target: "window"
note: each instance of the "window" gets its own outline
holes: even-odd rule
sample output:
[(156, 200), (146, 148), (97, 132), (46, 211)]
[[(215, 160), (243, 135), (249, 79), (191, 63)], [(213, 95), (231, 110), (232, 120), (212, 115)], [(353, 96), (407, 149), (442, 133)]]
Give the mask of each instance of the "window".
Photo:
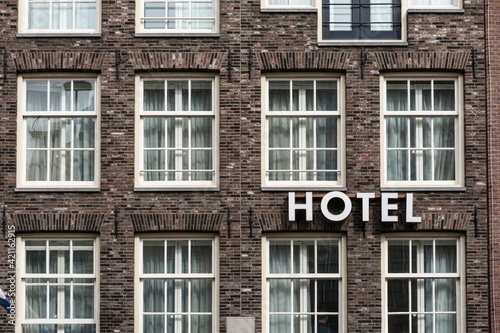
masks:
[(97, 0), (67, 0), (63, 1), (45, 0), (19, 0), (20, 9), (19, 30), (20, 33), (52, 34), (96, 33), (100, 33), (100, 2)]
[(403, 237), (390, 237), (383, 238), (384, 278), (383, 304), (384, 312), (384, 332), (389, 333), (395, 332), (422, 333), (465, 332), (464, 293), (465, 289), (463, 260), (464, 256), (464, 237), (415, 238)]
[(137, 14), (136, 23), (136, 32), (140, 33), (181, 34), (185, 33), (196, 34), (218, 33), (218, 29), (219, 4), (218, 0), (141, 0), (136, 2), (136, 8)]
[(321, 187), (342, 186), (344, 182), (344, 149), (343, 145), (344, 131), (343, 77), (324, 76), (316, 73), (313, 80), (310, 76), (297, 76), (293, 78), (285, 76), (271, 76), (263, 77), (263, 123), (265, 127), (263, 133), (263, 187)]
[(424, 8), (449, 9), (456, 9), (461, 8), (461, 0), (410, 0), (409, 3), (410, 8)]
[(99, 315), (98, 252), (97, 238), (81, 237), (65, 238), (59, 237), (47, 238), (21, 237), (18, 248), (20, 261), (18, 268), (18, 282), (20, 282), (17, 292), (18, 308), (16, 324), (16, 332), (32, 333), (37, 332), (66, 332), (93, 333), (99, 331), (98, 322)]
[(139, 155), (136, 166), (136, 187), (157, 188), (191, 188), (210, 187), (215, 188), (218, 184), (217, 151), (218, 143), (216, 134), (218, 126), (217, 78), (213, 76), (192, 77), (188, 79), (180, 77), (138, 77), (136, 82), (139, 88), (138, 122), (138, 139)]
[(319, 332), (346, 332), (345, 316), (344, 273), (344, 243), (343, 238), (330, 237), (320, 238), (298, 238), (288, 239), (283, 237), (263, 237), (265, 246), (263, 255), (265, 259), (264, 276), (264, 284), (265, 295), (264, 299), (265, 319), (265, 325), (264, 332), (298, 333)]
[(315, 5), (317, 1), (313, 0), (263, 0), (261, 3), (262, 8), (268, 9), (283, 10), (296, 9), (297, 11), (306, 10), (312, 10), (316, 11)]
[(218, 264), (218, 238), (210, 237), (184, 239), (180, 238), (156, 238), (144, 237), (136, 239), (136, 259), (136, 268), (138, 272), (136, 276), (136, 325), (142, 333), (180, 332), (189, 333), (199, 332), (206, 333), (218, 332), (218, 294), (219, 286), (217, 274)]
[(18, 119), (18, 155), (22, 161), (18, 165), (18, 187), (41, 188), (47, 187), (56, 188), (97, 188), (99, 179), (98, 160), (100, 156), (97, 143), (99, 124), (98, 112), (99, 104), (98, 90), (100, 80), (96, 77), (80, 76), (66, 77), (53, 74), (50, 79), (45, 76), (21, 76), (18, 80), (20, 97)]
[(462, 77), (455, 75), (442, 75), (436, 74), (431, 78), (424, 76), (416, 76), (412, 78), (403, 78), (399, 76), (383, 76), (383, 93), (384, 99), (382, 103), (383, 123), (383, 154), (382, 161), (384, 173), (383, 178), (383, 186), (404, 186), (417, 187), (421, 186), (444, 187), (463, 186), (463, 105), (461, 92), (463, 88)]
[(403, 7), (401, 0), (322, 0), (322, 23), (320, 29), (320, 35), (323, 41), (333, 40), (348, 41), (355, 41), (358, 43), (361, 41), (401, 41), (404, 39), (403, 14), (405, 14), (405, 1), (403, 0)]

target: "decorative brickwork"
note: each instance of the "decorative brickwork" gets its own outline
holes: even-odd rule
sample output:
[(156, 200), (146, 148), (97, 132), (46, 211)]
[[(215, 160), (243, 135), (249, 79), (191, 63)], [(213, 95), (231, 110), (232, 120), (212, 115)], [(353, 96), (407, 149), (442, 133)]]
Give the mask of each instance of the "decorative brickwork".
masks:
[(227, 219), (227, 214), (132, 214), (130, 216), (135, 232), (149, 232), (172, 231), (187, 231), (210, 232), (218, 232), (223, 221)]
[(76, 52), (13, 52), (12, 57), (15, 65), (16, 71), (21, 72), (50, 71), (57, 71), (62, 70), (66, 71), (70, 70), (75, 71), (101, 71), (106, 53)]
[(63, 213), (61, 214), (12, 214), (13, 221), (17, 227), (16, 231), (25, 233), (28, 232), (80, 232), (99, 233), (101, 229), (101, 225), (105, 217), (103, 214), (91, 214), (87, 213), (77, 214)]
[(421, 70), (430, 71), (436, 70), (443, 71), (464, 71), (470, 63), (470, 60), (472, 56), (472, 50), (468, 51), (440, 52), (374, 52), (373, 55), (380, 71), (423, 71)]
[(227, 55), (224, 53), (206, 52), (190, 53), (179, 53), (171, 52), (167, 53), (163, 52), (142, 52), (140, 53), (134, 52), (129, 55), (135, 70), (140, 71), (165, 70), (178, 70), (201, 71), (219, 71), (221, 68), (225, 58)]
[(268, 52), (257, 53), (257, 57), (261, 71), (265, 72), (282, 71), (345, 71), (349, 63), (349, 54), (342, 52)]

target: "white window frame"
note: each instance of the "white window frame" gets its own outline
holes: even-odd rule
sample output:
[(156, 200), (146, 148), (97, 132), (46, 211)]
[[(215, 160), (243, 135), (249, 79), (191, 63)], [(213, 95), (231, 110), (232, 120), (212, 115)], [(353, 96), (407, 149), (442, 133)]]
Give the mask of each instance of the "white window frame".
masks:
[[(465, 185), (464, 167), (465, 169), (464, 152), (464, 84), (462, 75), (445, 73), (398, 73), (381, 75), (380, 79), (381, 113), (381, 188), (396, 188), (421, 189), (424, 190), (430, 188), (440, 188), (444, 189), (463, 188)], [(442, 181), (436, 180), (421, 180), (389, 181), (387, 178), (387, 137), (386, 119), (390, 117), (425, 117), (433, 117), (446, 116), (455, 118), (455, 180)], [(409, 91), (410, 87), (410, 81), (432, 81), (432, 83), (440, 81), (455, 81), (455, 111), (387, 111), (386, 100), (386, 82), (391, 80), (398, 81), (398, 80), (407, 81)], [(410, 170), (410, 160), (408, 160), (408, 173)], [(408, 147), (409, 152), (412, 150)], [(410, 104), (408, 100), (408, 108)]]
[[(282, 233), (274, 235), (264, 235), (262, 239), (262, 288), (263, 328), (262, 326), (263, 333), (271, 333), (269, 325), (270, 305), (269, 294), (270, 290), (269, 281), (273, 279), (298, 279), (319, 280), (326, 279), (330, 280), (335, 279), (339, 281), (339, 300), (338, 304), (339, 310), (338, 314), (339, 332), (343, 333), (347, 332), (347, 284), (346, 280), (347, 272), (347, 248), (345, 235), (331, 234), (289, 233)], [(270, 256), (269, 245), (272, 240), (297, 242), (304, 241), (313, 241), (315, 245), (315, 252), (317, 255), (317, 242), (325, 240), (334, 240), (338, 241), (339, 257), (339, 273), (324, 273), (320, 274), (316, 273), (303, 274), (301, 273), (279, 274), (269, 272)], [(312, 310), (312, 312), (307, 312), (307, 314), (315, 316), (326, 315), (326, 313), (317, 312)], [(297, 312), (287, 313), (291, 316)]]
[(431, 2), (430, 4), (419, 5), (417, 4), (411, 4), (417, 0), (407, 0), (409, 9), (426, 9), (447, 10), (453, 10), (462, 9), (463, 7), (463, 1), (461, 0), (453, 0), (453, 4), (451, 5), (445, 5), (433, 4), (439, 1), (437, 0), (427, 0)]
[[(261, 79), (262, 95), (262, 122), (263, 126), (262, 135), (262, 168), (261, 176), (263, 189), (292, 189), (297, 188), (301, 189), (310, 188), (339, 188), (345, 186), (346, 165), (345, 156), (345, 78), (343, 75), (318, 73), (305, 74), (289, 73), (280, 73), (263, 75)], [(273, 181), (269, 180), (269, 119), (273, 117), (305, 118), (308, 117), (328, 117), (337, 118), (337, 153), (338, 169), (336, 181), (322, 180), (287, 180)], [(269, 81), (289, 81), (292, 88), (292, 81), (314, 81), (314, 88), (317, 81), (337, 81), (337, 110), (335, 111), (269, 111)], [(306, 148), (315, 151), (320, 148)], [(316, 98), (316, 94), (314, 94), (314, 105)], [(294, 150), (290, 146), (289, 150)], [(292, 140), (291, 134), (289, 139)], [(316, 170), (320, 172), (323, 170)]]
[[(321, 2), (325, 0), (316, 0), (319, 1), (318, 6), (318, 42), (322, 45), (328, 46), (329, 45), (335, 45), (339, 44), (342, 45), (346, 44), (365, 45), (374, 44), (378, 45), (383, 44), (394, 44), (403, 43), (404, 46), (407, 41), (407, 22), (408, 4), (409, 0), (401, 0), (401, 39), (332, 39), (323, 37), (323, 28), (328, 28), (328, 25), (333, 23), (323, 22), (323, 18), (328, 16), (324, 6)], [(350, 0), (346, 1), (340, 0), (328, 0), (332, 2), (330, 3), (346, 4), (350, 5)], [(341, 22), (344, 23), (352, 22), (352, 13), (349, 21)], [(338, 31), (349, 31), (351, 30), (340, 30)]]
[[(391, 235), (382, 235), (381, 239), (382, 245), (382, 332), (387, 333), (389, 328), (388, 325), (388, 308), (387, 281), (391, 279), (432, 279), (447, 278), (456, 280), (456, 305), (457, 327), (457, 333), (466, 333), (466, 280), (465, 257), (465, 236), (461, 235), (442, 233), (432, 233), (424, 235), (396, 233)], [(388, 273), (388, 244), (389, 240), (430, 241), (453, 240), (457, 242), (457, 273)], [(417, 314), (411, 310), (411, 294), (410, 297), (409, 311), (401, 314), (412, 316)], [(433, 315), (439, 311), (432, 311)], [(410, 262), (410, 270), (411, 268), (411, 260)], [(425, 298), (425, 295), (420, 296)], [(410, 245), (410, 252), (412, 250)]]
[[(211, 35), (219, 33), (220, 1), (218, 0), (180, 0), (180, 3), (188, 4), (190, 11), (191, 9), (192, 3), (212, 3), (213, 7), (213, 16), (201, 17), (183, 17), (179, 16), (167, 18), (167, 17), (145, 18), (145, 0), (137, 0), (136, 3), (136, 20), (135, 18), (136, 33), (145, 35), (149, 34), (172, 35)], [(213, 22), (213, 29), (207, 29), (181, 28), (169, 29), (167, 27), (167, 20), (189, 20), (191, 19), (201, 19)], [(157, 29), (145, 29), (145, 23), (147, 20), (156, 21), (165, 21), (165, 28)], [(179, 4), (179, 1), (167, 0), (148, 0), (147, 2), (165, 3), (165, 16), (168, 16), (168, 4), (174, 2)], [(189, 21), (189, 26), (192, 24)]]
[[(135, 185), (136, 189), (150, 190), (159, 190), (163, 189), (174, 190), (198, 190), (202, 188), (210, 190), (217, 190), (219, 185), (219, 82), (219, 76), (211, 74), (175, 74), (169, 75), (154, 73), (136, 75), (136, 98), (135, 127), (136, 131), (135, 140), (136, 151), (135, 156)], [(180, 180), (144, 181), (144, 158), (143, 119), (146, 117), (208, 117), (212, 119), (212, 180), (201, 181), (191, 180)], [(212, 84), (212, 111), (143, 111), (143, 82), (147, 80), (185, 80), (189, 82), (199, 80), (211, 80)], [(192, 149), (191, 145), (186, 149)]]
[[(100, 318), (100, 268), (99, 264), (100, 252), (100, 238), (94, 235), (78, 234), (43, 234), (22, 235), (17, 237), (16, 242), (17, 246), (16, 251), (16, 255), (18, 259), (16, 267), (16, 283), (17, 287), (16, 292), (16, 321), (15, 332), (22, 333), (22, 324), (60, 324), (62, 325), (58, 332), (64, 332), (64, 324), (96, 324), (96, 333), (100, 332), (99, 322)], [(26, 309), (25, 278), (37, 278), (46, 279), (61, 278), (68, 279), (69, 276), (72, 279), (82, 278), (89, 279), (95, 279), (94, 288), (94, 318), (92, 319), (38, 319), (25, 319)], [(52, 241), (71, 240), (71, 252), (72, 250), (72, 241), (94, 241), (94, 274), (50, 274), (48, 268), (49, 264), (49, 247), (46, 248), (47, 254), (47, 273), (43, 274), (27, 274), (25, 270), (26, 266), (26, 251), (25, 244), (27, 240), (42, 241), (48, 242)], [(70, 254), (70, 264), (73, 258)], [(47, 303), (47, 311), (49, 311), (49, 306)], [(49, 297), (48, 291), (46, 296)], [(70, 265), (71, 270), (73, 265)]]
[[(99, 188), (100, 184), (100, 99), (100, 88), (101, 80), (99, 75), (93, 75), (76, 73), (70, 74), (53, 73), (49, 74), (24, 74), (18, 76), (18, 105), (17, 128), (17, 154), (18, 158), (17, 165), (17, 187), (21, 189), (59, 189), (63, 190), (74, 189), (85, 189), (94, 190)], [(27, 174), (26, 158), (27, 149), (26, 145), (27, 135), (27, 124), (26, 119), (35, 117), (52, 118), (95, 118), (94, 139), (95, 146), (92, 150), (94, 151), (94, 181), (52, 181), (47, 177), (47, 181), (27, 181)], [(93, 80), (95, 85), (94, 98), (95, 111), (26, 111), (27, 92), (26, 83), (29, 80), (45, 80), (48, 82), (51, 80), (68, 80), (72, 81), (85, 80)], [(50, 168), (49, 159), (47, 159), (47, 173)], [(52, 148), (49, 147), (45, 149), (50, 152)], [(67, 149), (72, 151), (76, 148), (72, 147)]]
[[(62, 35), (97, 35), (101, 33), (101, 0), (66, 0), (70, 3), (73, 3), (74, 7), (72, 17), (73, 21), (73, 25), (75, 25), (75, 19), (78, 15), (75, 4), (80, 3), (94, 3), (95, 1), (97, 14), (96, 17), (96, 27), (93, 29), (41, 29), (29, 29), (29, 4), (30, 0), (19, 0), (19, 34), (24, 35), (53, 35), (57, 36)], [(52, 10), (51, 5), (56, 2), (59, 3), (58, 1), (50, 0), (34, 0), (34, 2), (47, 3), (49, 4), (49, 16), (47, 16), (47, 20), (49, 20), (49, 25), (52, 24), (51, 21)]]
[[(134, 286), (135, 294), (134, 301), (135, 307), (134, 333), (148, 333), (143, 331), (143, 281), (146, 279), (172, 279), (181, 280), (204, 279), (212, 280), (212, 296), (213, 300), (212, 305), (212, 333), (219, 332), (219, 295), (220, 291), (219, 268), (219, 238), (217, 235), (205, 234), (186, 234), (182, 233), (173, 235), (174, 234), (153, 233), (155, 234), (138, 234), (135, 238), (135, 263)], [(183, 273), (143, 274), (143, 245), (144, 241), (162, 241), (167, 243), (170, 241), (196, 241), (199, 240), (212, 241), (212, 273), (202, 274)], [(181, 314), (191, 315), (189, 308), (187, 312)], [(167, 260), (166, 254), (164, 260)], [(180, 330), (175, 332), (181, 332)]]
[(291, 3), (295, 1), (293, 0), (285, 0), (286, 3), (279, 5), (274, 5), (270, 4), (271, 0), (262, 0), (261, 3), (261, 9), (266, 10), (279, 12), (280, 11), (292, 11), (297, 12), (304, 11), (308, 12), (312, 11), (316, 12), (317, 10), (317, 1), (319, 0), (308, 0), (312, 3), (309, 5), (295, 5)]

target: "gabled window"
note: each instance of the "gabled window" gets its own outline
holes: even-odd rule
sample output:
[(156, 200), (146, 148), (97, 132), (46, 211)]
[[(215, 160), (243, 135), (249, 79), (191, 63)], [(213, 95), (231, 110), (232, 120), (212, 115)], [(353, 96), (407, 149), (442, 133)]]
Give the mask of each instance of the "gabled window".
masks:
[(263, 331), (267, 333), (281, 332), (286, 333), (333, 332), (346, 332), (345, 266), (343, 238), (329, 237), (298, 237), (290, 238), (269, 236), (263, 238), (264, 252), (264, 324)]
[(263, 187), (321, 187), (342, 186), (344, 182), (344, 131), (343, 80), (342, 76), (312, 75), (288, 75), (269, 75), (263, 77), (263, 122), (264, 126), (263, 137)]
[(96, 238), (86, 237), (59, 237), (43, 238), (26, 236), (19, 239), (19, 272), (16, 308), (17, 312), (16, 332), (77, 332), (90, 333), (99, 332), (98, 322), (99, 318), (99, 274), (98, 269), (99, 253)]
[(382, 186), (429, 187), (452, 187), (463, 186), (463, 110), (462, 93), (463, 85), (461, 76), (453, 75), (427, 75), (423, 74), (405, 78), (401, 75), (387, 75), (382, 78), (382, 140), (383, 145), (382, 156), (383, 175), (382, 180)]
[(99, 0), (70, 0), (66, 1), (42, 0), (19, 0), (19, 33), (49, 34), (69, 34), (96, 33), (100, 33), (100, 8), (101, 4)]
[(423, 333), (465, 332), (465, 298), (464, 237), (403, 237), (392, 236), (383, 238), (383, 323), (383, 333), (398, 333), (402, 332)]
[(136, 33), (143, 33), (176, 34), (197, 34), (218, 33), (219, 29), (219, 0), (198, 0), (194, 1), (188, 0), (138, 0), (136, 3)]
[(218, 295), (219, 291), (218, 272), (218, 241), (216, 237), (165, 238), (149, 237), (136, 238), (136, 265), (138, 274), (136, 274), (136, 332), (147, 333), (153, 332), (158, 333), (178, 332), (189, 333), (199, 332), (210, 333), (218, 332)]
[(96, 188), (99, 184), (99, 160), (100, 156), (98, 147), (99, 119), (99, 80), (96, 76), (68, 75), (51, 75), (51, 79), (46, 75), (38, 75), (30, 76), (26, 75), (19, 77), (18, 148), (18, 188)]
[(402, 5), (401, 0), (322, 0), (322, 23), (320, 29), (321, 41), (363, 41), (367, 42), (380, 41), (394, 42), (403, 40), (405, 35), (404, 30), (404, 22), (403, 18), (406, 10)]
[(191, 188), (210, 187), (215, 188), (218, 184), (218, 131), (217, 127), (218, 119), (217, 78), (213, 75), (194, 75), (187, 77), (164, 76), (148, 77), (137, 77), (138, 92), (137, 127), (137, 141), (138, 155), (136, 161), (136, 187), (164, 188)]

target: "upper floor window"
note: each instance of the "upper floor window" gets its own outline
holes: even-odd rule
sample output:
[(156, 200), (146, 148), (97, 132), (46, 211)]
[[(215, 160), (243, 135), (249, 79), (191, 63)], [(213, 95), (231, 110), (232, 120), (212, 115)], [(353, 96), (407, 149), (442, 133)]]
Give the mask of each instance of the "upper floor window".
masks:
[(19, 285), (16, 299), (18, 307), (16, 324), (17, 328), (16, 332), (77, 332), (90, 333), (99, 332), (98, 323), (99, 314), (98, 254), (96, 238), (77, 238), (53, 237), (48, 239), (28, 237), (22, 237), (19, 243)]
[(461, 0), (409, 0), (409, 7), (412, 8), (421, 8), (452, 9), (456, 9), (461, 8)]
[(46, 76), (20, 76), (19, 80), (18, 145), (18, 187), (41, 188), (47, 187), (68, 188), (96, 188), (99, 183), (99, 162), (98, 137), (99, 119), (98, 114), (99, 100), (98, 96), (99, 78), (77, 75), (69, 77), (65, 76), (52, 75), (50, 79)]
[(339, 76), (316, 75), (269, 75), (263, 78), (263, 122), (264, 126), (263, 137), (263, 186), (280, 187), (321, 187), (342, 186), (344, 182), (344, 134), (343, 77)]
[(461, 76), (433, 74), (435, 75), (416, 75), (410, 78), (405, 78), (400, 75), (387, 75), (382, 78), (382, 92), (383, 100), (381, 104), (383, 117), (382, 132), (383, 153), (382, 160), (383, 171), (382, 186), (438, 187), (455, 186), (463, 186), (463, 108), (462, 95), (463, 85)]
[(315, 6), (316, 0), (263, 0), (261, 3), (262, 8), (270, 9), (283, 10), (291, 9), (304, 10), (304, 9), (315, 10)]
[(401, 41), (404, 36), (404, 22), (403, 17), (405, 13), (405, 1), (397, 0), (322, 0), (322, 21), (320, 31), (321, 40), (326, 41), (334, 40), (347, 41)]
[(391, 236), (383, 239), (383, 316), (383, 333), (399, 333), (403, 332), (422, 333), (465, 332), (465, 300), (464, 237), (411, 238)]
[(345, 262), (343, 238), (321, 237), (308, 238), (304, 237), (285, 238), (286, 237), (264, 237), (264, 255), (263, 268), (265, 283), (264, 306), (264, 323), (263, 331), (267, 333), (281, 332), (288, 333), (329, 332), (333, 333), (346, 332), (345, 280)]
[(218, 326), (218, 295), (219, 291), (218, 274), (218, 238), (211, 237), (195, 238), (191, 235), (189, 239), (175, 238), (142, 237), (136, 239), (136, 265), (138, 274), (136, 274), (136, 331), (143, 333), (153, 332), (157, 333), (178, 332), (192, 333), (196, 332), (211, 333), (217, 332)]
[(218, 26), (219, 9), (218, 8), (219, 0), (198, 0), (194, 1), (188, 0), (138, 0), (136, 3), (137, 18), (136, 19), (136, 32), (141, 33), (171, 33), (175, 34), (184, 33), (216, 33), (219, 31)]
[(64, 1), (42, 0), (19, 0), (20, 12), (19, 27), (20, 33), (37, 33), (41, 34), (62, 33), (66, 33), (70, 34), (77, 33), (98, 33), (100, 30), (100, 2), (97, 0), (70, 0)]
[(137, 78), (138, 91), (137, 132), (137, 141), (138, 155), (136, 159), (136, 186), (158, 188), (170, 187), (187, 188), (216, 187), (218, 183), (217, 128), (218, 118), (216, 93), (217, 89), (217, 78), (212, 75), (193, 76), (188, 77), (149, 77), (143, 76)]

